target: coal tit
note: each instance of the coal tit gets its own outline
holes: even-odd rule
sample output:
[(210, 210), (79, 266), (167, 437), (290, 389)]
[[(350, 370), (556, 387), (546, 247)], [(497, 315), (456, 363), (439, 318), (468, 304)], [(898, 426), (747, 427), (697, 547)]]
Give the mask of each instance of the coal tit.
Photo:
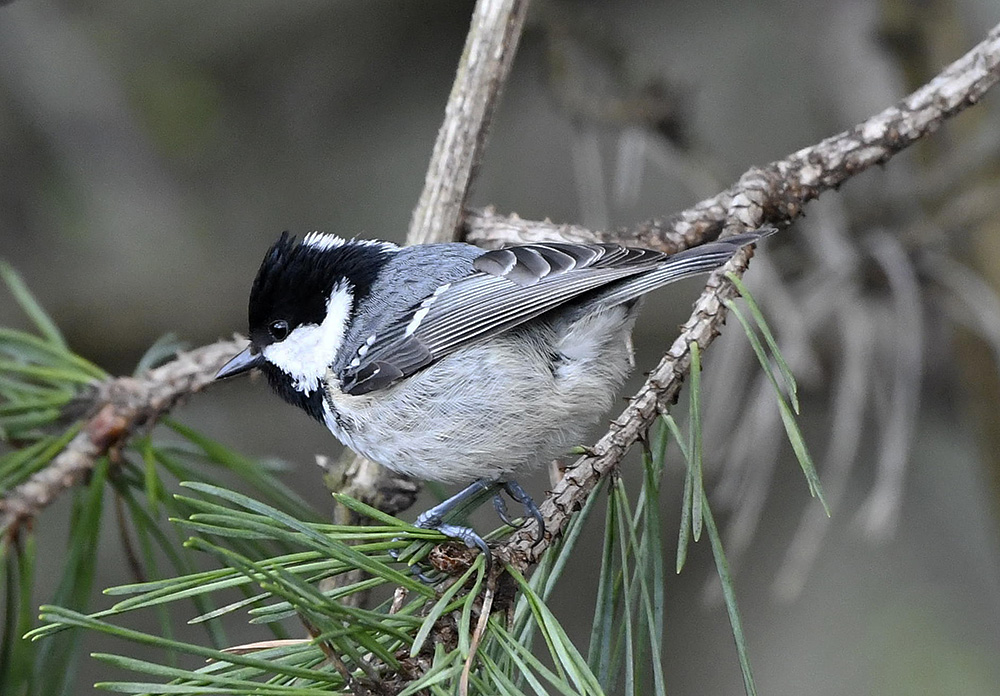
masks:
[(330, 234), (310, 233), (300, 242), (285, 232), (266, 254), (251, 289), (249, 304), (249, 347), (226, 364), (217, 375), (223, 379), (258, 367), (281, 398), (305, 411), (356, 452), (391, 469), (421, 479), (448, 482), (476, 480), (470, 487), (418, 517), (417, 525), (435, 529), (489, 553), (486, 543), (471, 529), (446, 523), (446, 514), (492, 493), (500, 515), (509, 522), (500, 492), (507, 492), (542, 526), (539, 510), (513, 477), (565, 454), (571, 447), (582, 444), (589, 428), (609, 409), (632, 366), (630, 336), (642, 295), (669, 282), (718, 268), (740, 249), (774, 230), (766, 229), (733, 236), (671, 255), (613, 244), (537, 243), (488, 252), (462, 242), (401, 247), (385, 241), (346, 240)]

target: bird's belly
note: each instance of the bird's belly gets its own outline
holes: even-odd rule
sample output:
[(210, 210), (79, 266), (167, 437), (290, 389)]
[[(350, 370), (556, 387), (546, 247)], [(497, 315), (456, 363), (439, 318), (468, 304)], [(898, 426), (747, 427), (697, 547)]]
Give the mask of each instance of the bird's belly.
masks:
[(515, 335), (460, 350), (386, 390), (358, 396), (328, 391), (326, 402), (327, 425), (334, 434), (355, 451), (391, 469), (420, 478), (451, 482), (487, 477), (511, 476), (549, 461), (584, 442), (589, 428), (608, 410), (629, 369), (630, 357), (624, 336), (618, 334), (585, 355), (561, 356), (553, 361), (552, 344), (522, 341)]

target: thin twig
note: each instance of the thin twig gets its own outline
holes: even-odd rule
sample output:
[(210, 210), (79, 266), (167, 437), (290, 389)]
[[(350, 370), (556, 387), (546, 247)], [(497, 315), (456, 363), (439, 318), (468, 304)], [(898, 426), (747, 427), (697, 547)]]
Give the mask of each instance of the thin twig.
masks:
[(412, 217), (407, 243), (414, 244), (457, 240), (465, 202), (478, 167), (503, 86), (509, 74), (527, 12), (528, 0), (479, 0), (474, 10), (469, 33), (445, 111), (445, 119), (439, 131), (425, 179), (425, 186)]

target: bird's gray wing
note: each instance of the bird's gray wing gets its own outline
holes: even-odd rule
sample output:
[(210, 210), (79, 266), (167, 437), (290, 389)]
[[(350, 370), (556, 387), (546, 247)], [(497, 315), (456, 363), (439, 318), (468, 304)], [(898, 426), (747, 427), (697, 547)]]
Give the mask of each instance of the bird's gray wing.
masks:
[[(608, 286), (609, 293), (624, 279), (655, 273), (662, 276), (658, 286), (681, 277), (710, 270), (722, 264), (740, 247), (758, 236), (694, 248), (672, 256), (655, 251), (610, 244), (585, 244), (551, 243), (525, 245), (487, 252), (475, 259), (473, 273), (450, 284), (444, 284), (391, 324), (384, 327), (363, 342), (358, 354), (340, 375), (343, 392), (358, 395), (384, 388), (464, 346), (504, 332), (587, 293)], [(642, 293), (621, 293), (610, 305), (636, 297)], [(713, 251), (709, 248), (717, 244), (725, 246)]]

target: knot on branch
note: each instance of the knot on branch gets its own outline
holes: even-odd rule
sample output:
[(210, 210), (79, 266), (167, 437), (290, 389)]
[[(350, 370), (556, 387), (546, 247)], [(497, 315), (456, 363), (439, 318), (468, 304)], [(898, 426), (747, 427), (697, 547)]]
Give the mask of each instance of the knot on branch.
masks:
[(94, 452), (107, 452), (124, 440), (130, 431), (129, 419), (113, 404), (105, 404), (88, 422), (85, 429), (86, 434), (92, 445)]

